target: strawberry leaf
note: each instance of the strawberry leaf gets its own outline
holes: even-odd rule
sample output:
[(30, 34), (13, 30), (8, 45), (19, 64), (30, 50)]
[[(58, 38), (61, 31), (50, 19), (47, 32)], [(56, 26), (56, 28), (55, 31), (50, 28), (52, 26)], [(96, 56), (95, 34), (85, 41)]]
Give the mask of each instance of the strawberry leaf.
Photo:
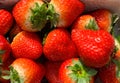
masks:
[(81, 78), (77, 80), (79, 81), (76, 83), (89, 83), (89, 80), (86, 80), (85, 78)]
[(84, 69), (86, 70), (86, 72), (89, 76), (93, 76), (97, 74), (97, 71), (95, 69), (91, 68), (86, 67), (88, 68)]

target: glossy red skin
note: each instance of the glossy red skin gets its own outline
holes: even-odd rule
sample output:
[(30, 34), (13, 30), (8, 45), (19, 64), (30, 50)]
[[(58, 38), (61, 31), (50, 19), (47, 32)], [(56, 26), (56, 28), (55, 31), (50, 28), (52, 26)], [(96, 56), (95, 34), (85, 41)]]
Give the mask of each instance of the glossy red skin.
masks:
[(34, 60), (38, 59), (42, 54), (42, 46), (41, 41), (38, 35), (34, 33), (23, 31), (19, 33), (14, 37), (14, 38), (11, 44), (12, 52), (13, 56), (16, 58), (28, 58)]
[[(59, 77), (62, 82), (63, 80), (63, 83), (76, 83), (74, 80), (69, 77), (69, 73), (71, 72), (73, 72), (66, 67), (69, 66), (75, 65), (73, 64), (73, 60), (76, 61), (80, 60), (78, 59), (80, 58), (73, 58), (71, 59), (69, 59), (63, 62), (60, 67), (59, 72)], [(94, 83), (94, 78), (92, 76), (91, 79), (90, 83)]]
[(40, 83), (45, 74), (45, 69), (42, 64), (38, 64), (36, 63), (32, 60), (25, 58), (19, 58), (15, 60), (11, 65), (18, 73), (20, 78), (24, 77), (22, 78), (24, 78), (23, 81), (24, 79), (24, 83)]
[(48, 63), (47, 61), (45, 65), (46, 71), (46, 75), (45, 76), (49, 82), (50, 83), (63, 83), (59, 78), (59, 69), (62, 63), (63, 62), (54, 62), (48, 61)]
[(59, 18), (58, 22), (57, 27), (64, 28), (65, 28), (71, 25), (76, 18), (84, 11), (85, 7), (85, 5), (79, 0), (51, 0), (50, 3), (51, 4), (53, 5), (57, 14), (59, 14), (60, 17)]
[(10, 44), (7, 40), (3, 35), (0, 35), (0, 50), (4, 50), (5, 51), (1, 56), (0, 54), (0, 59), (1, 59), (3, 63), (9, 58), (11, 50)]
[(91, 14), (94, 18), (95, 17), (96, 20), (98, 25), (102, 31), (103, 30), (110, 31), (112, 22), (112, 15), (110, 11), (106, 9), (99, 9), (97, 10), (92, 12)]
[(77, 55), (77, 53), (75, 45), (71, 39), (70, 33), (66, 30), (64, 29), (55, 29), (51, 31), (46, 38), (45, 43), (43, 47), (43, 52), (46, 58), (52, 61), (62, 61), (70, 58), (78, 56)]
[(106, 31), (102, 30), (95, 31), (91, 30), (85, 30), (73, 29), (72, 32), (72, 39), (74, 42), (78, 50), (79, 55), (81, 59), (84, 63), (86, 65), (90, 67), (100, 68), (101, 67), (105, 65), (109, 62), (112, 51), (113, 53), (114, 45), (114, 40), (112, 36)]
[(5, 35), (10, 29), (13, 23), (13, 18), (11, 13), (4, 9), (0, 9), (0, 35)]
[(111, 63), (111, 64), (101, 68), (100, 69), (98, 73), (98, 74), (100, 78), (103, 83), (119, 83), (119, 82), (116, 76), (116, 68), (117, 68), (115, 64)]

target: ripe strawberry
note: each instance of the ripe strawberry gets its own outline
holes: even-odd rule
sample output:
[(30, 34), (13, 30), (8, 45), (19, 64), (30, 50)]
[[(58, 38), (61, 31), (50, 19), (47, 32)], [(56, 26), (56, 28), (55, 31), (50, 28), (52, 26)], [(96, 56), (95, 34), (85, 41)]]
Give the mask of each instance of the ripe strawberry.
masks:
[(33, 61), (29, 59), (25, 58), (19, 58), (17, 59), (11, 64), (10, 69), (10, 79), (11, 83), (40, 83), (42, 79), (45, 74), (45, 70), (42, 64), (41, 66), (39, 63), (39, 65)]
[(113, 53), (114, 45), (114, 40), (112, 36), (107, 31), (101, 30), (96, 30), (98, 31), (92, 30), (85, 30), (73, 29), (72, 32), (72, 39), (74, 42), (76, 46), (80, 57), (84, 64), (88, 66), (97, 68), (101, 67), (105, 65), (109, 62), (112, 51)]
[(11, 14), (11, 13), (4, 9), (0, 9), (0, 35), (5, 35), (10, 29), (13, 23), (13, 18)]
[(63, 62), (59, 70), (59, 75), (60, 79), (64, 82), (62, 83), (94, 83), (94, 75), (96, 75), (97, 71), (93, 69), (87, 67), (81, 62), (79, 58), (71, 58), (73, 59), (69, 59)]
[(24, 30), (32, 32), (40, 31), (45, 25), (47, 21), (47, 15), (46, 17), (47, 11), (47, 7), (43, 2), (42, 0), (20, 0), (15, 6), (13, 9), (13, 15), (18, 25)]
[(21, 58), (19, 57), (23, 58), (27, 58), (32, 59), (34, 60), (37, 59), (41, 56), (42, 52), (42, 45), (40, 39), (38, 35), (34, 33), (23, 31), (22, 31), (16, 35), (13, 40), (11, 44), (12, 52), (12, 53), (15, 58)]
[(46, 75), (45, 76), (49, 82), (50, 83), (64, 83), (59, 79), (58, 74), (59, 76), (59, 72), (60, 64), (61, 66), (62, 62), (54, 62), (48, 61), (48, 63), (47, 61), (45, 65), (46, 71)]
[(49, 33), (48, 34), (46, 38), (45, 43), (43, 47), (43, 52), (46, 58), (52, 61), (60, 61), (64, 60), (74, 57), (78, 56), (77, 55), (76, 48), (72, 40), (71, 39), (70, 33), (66, 30), (64, 29), (55, 29), (53, 30)]
[(0, 35), (0, 64), (5, 62), (9, 57), (10, 56), (11, 48), (9, 43), (6, 38), (2, 35)]
[(98, 74), (100, 78), (103, 83), (120, 83), (120, 72), (119, 74), (120, 70), (120, 62), (116, 61), (118, 62), (118, 65), (114, 63), (110, 63), (110, 64), (101, 68), (100, 69)]
[[(77, 17), (84, 11), (85, 7), (83, 3), (79, 0), (51, 0), (50, 3), (51, 5), (52, 3), (52, 7), (53, 6), (55, 11), (58, 15), (58, 24), (57, 22), (56, 26), (62, 28), (70, 26)], [(49, 4), (48, 7), (49, 9)]]
[(83, 15), (79, 17), (78, 18), (74, 23), (72, 28), (75, 28), (73, 29), (77, 28), (82, 29), (80, 30), (91, 29), (98, 29), (98, 26), (94, 17), (88, 14), (87, 15)]
[(109, 32), (111, 31), (112, 25), (112, 15), (111, 11), (110, 11), (106, 9), (100, 9), (95, 11), (94, 11), (90, 14), (94, 17), (95, 17), (96, 20), (98, 25), (99, 26), (101, 30), (105, 30)]

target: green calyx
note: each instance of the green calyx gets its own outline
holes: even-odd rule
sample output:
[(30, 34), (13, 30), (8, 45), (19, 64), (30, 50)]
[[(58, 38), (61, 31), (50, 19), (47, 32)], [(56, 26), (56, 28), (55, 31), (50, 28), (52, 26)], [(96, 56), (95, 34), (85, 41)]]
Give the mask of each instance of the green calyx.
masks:
[(6, 80), (10, 79), (10, 83), (24, 83), (24, 80), (21, 78), (20, 77), (17, 71), (11, 66), (10, 67), (9, 75), (2, 76), (3, 79), (8, 79)]
[(70, 78), (72, 79), (77, 83), (89, 83), (91, 79), (95, 74), (96, 76), (97, 71), (95, 69), (89, 68), (83, 65), (80, 61), (80, 60), (77, 61), (73, 60), (73, 64), (75, 65), (71, 66), (66, 67), (72, 72), (70, 73), (69, 74)]
[(58, 24), (59, 14), (56, 13), (53, 5), (52, 4), (48, 4), (47, 19), (48, 20), (49, 20), (51, 24), (51, 27), (54, 27), (52, 26), (56, 27), (57, 22)]
[(57, 13), (56, 15), (54, 8), (53, 5), (52, 5), (48, 3), (44, 3), (41, 5), (38, 4), (38, 3), (34, 3), (37, 5), (33, 8), (31, 8), (32, 16), (31, 14), (30, 20), (33, 26), (33, 30), (34, 28), (38, 28), (39, 31), (41, 31), (45, 26), (48, 21), (50, 21), (51, 25), (51, 27), (56, 26), (58, 18), (59, 17)]
[(38, 30), (40, 30), (44, 27), (47, 22), (47, 14), (46, 16), (47, 13), (46, 4), (42, 4), (41, 7), (38, 3), (34, 3), (36, 4), (36, 7), (32, 9), (31, 7), (32, 17), (31, 15), (30, 20), (33, 26), (33, 30), (34, 28), (38, 28)]
[(99, 29), (97, 24), (95, 20), (96, 19), (90, 19), (89, 22), (85, 27), (86, 29), (97, 30)]

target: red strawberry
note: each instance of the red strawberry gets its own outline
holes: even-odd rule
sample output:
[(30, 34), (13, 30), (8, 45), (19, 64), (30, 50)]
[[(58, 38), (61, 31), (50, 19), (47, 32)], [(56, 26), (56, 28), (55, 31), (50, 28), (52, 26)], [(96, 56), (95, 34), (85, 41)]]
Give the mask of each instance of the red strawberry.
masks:
[(46, 12), (47, 14), (47, 7), (43, 2), (42, 0), (20, 0), (15, 6), (13, 9), (13, 15), (18, 25), (24, 30), (32, 32), (40, 31), (45, 25), (47, 21)]
[(11, 13), (6, 10), (2, 9), (0, 9), (0, 33), (1, 35), (5, 35), (10, 29), (13, 23), (13, 18), (11, 14)]
[(85, 30), (73, 29), (72, 32), (72, 38), (78, 50), (79, 55), (84, 64), (88, 66), (97, 68), (101, 67), (105, 65), (109, 62), (111, 53), (113, 52), (114, 46), (114, 40), (112, 36), (107, 31), (101, 30), (96, 30), (98, 31), (92, 30)]
[(34, 60), (37, 59), (41, 56), (42, 52), (42, 46), (39, 36), (37, 34), (24, 31), (22, 31), (16, 35), (13, 40), (11, 44), (12, 52), (13, 56), (16, 58), (21, 58), (19, 57), (23, 58), (27, 58), (32, 59)]
[[(52, 7), (53, 6), (55, 11), (58, 15), (58, 24), (57, 22), (56, 26), (61, 28), (70, 26), (77, 17), (84, 11), (85, 7), (83, 3), (79, 0), (51, 0), (50, 3), (51, 5), (52, 3)], [(49, 9), (49, 6), (48, 7)]]
[(45, 74), (45, 70), (43, 66), (39, 64), (39, 65), (33, 61), (29, 59), (25, 58), (19, 58), (17, 59), (11, 64), (10, 69), (10, 79), (11, 83), (40, 83), (42, 79)]
[(77, 55), (76, 48), (72, 40), (71, 39), (70, 33), (66, 30), (64, 29), (55, 29), (53, 30), (49, 33), (48, 34), (46, 38), (45, 43), (43, 47), (43, 50), (45, 57), (52, 61), (60, 61), (64, 60), (74, 57), (78, 56)]
[[(98, 74), (101, 80), (103, 83), (120, 83), (120, 80), (119, 79), (120, 79), (120, 73), (119, 73), (120, 72), (120, 68), (119, 68), (120, 64), (119, 64), (119, 66), (116, 65), (117, 64), (111, 63), (110, 64), (104, 67), (100, 68), (99, 73)], [(119, 62), (120, 63), (120, 62)]]
[(0, 35), (0, 63), (4, 62), (8, 59), (10, 55), (11, 49), (10, 45), (6, 38), (4, 36)]
[(89, 15), (83, 15), (78, 18), (74, 23), (72, 28), (78, 28), (82, 30), (89, 29), (94, 29), (92, 28), (97, 29), (98, 29), (98, 26), (94, 17), (88, 14)]
[(90, 14), (94, 17), (95, 17), (96, 20), (98, 25), (99, 26), (101, 30), (105, 30), (110, 32), (112, 27), (112, 14), (109, 10), (105, 9), (100, 9), (95, 11), (94, 11)]
[(48, 61), (48, 63), (47, 61), (45, 65), (46, 71), (46, 75), (45, 76), (49, 82), (50, 83), (64, 83), (59, 79), (58, 74), (59, 76), (59, 72), (60, 64), (61, 66), (62, 62), (54, 62)]
[(60, 79), (64, 82), (62, 83), (94, 83), (94, 74), (95, 76), (97, 72), (96, 71), (96, 70), (89, 68), (82, 64), (82, 63), (79, 58), (71, 58), (73, 59), (69, 59), (63, 62), (59, 70), (59, 75)]

